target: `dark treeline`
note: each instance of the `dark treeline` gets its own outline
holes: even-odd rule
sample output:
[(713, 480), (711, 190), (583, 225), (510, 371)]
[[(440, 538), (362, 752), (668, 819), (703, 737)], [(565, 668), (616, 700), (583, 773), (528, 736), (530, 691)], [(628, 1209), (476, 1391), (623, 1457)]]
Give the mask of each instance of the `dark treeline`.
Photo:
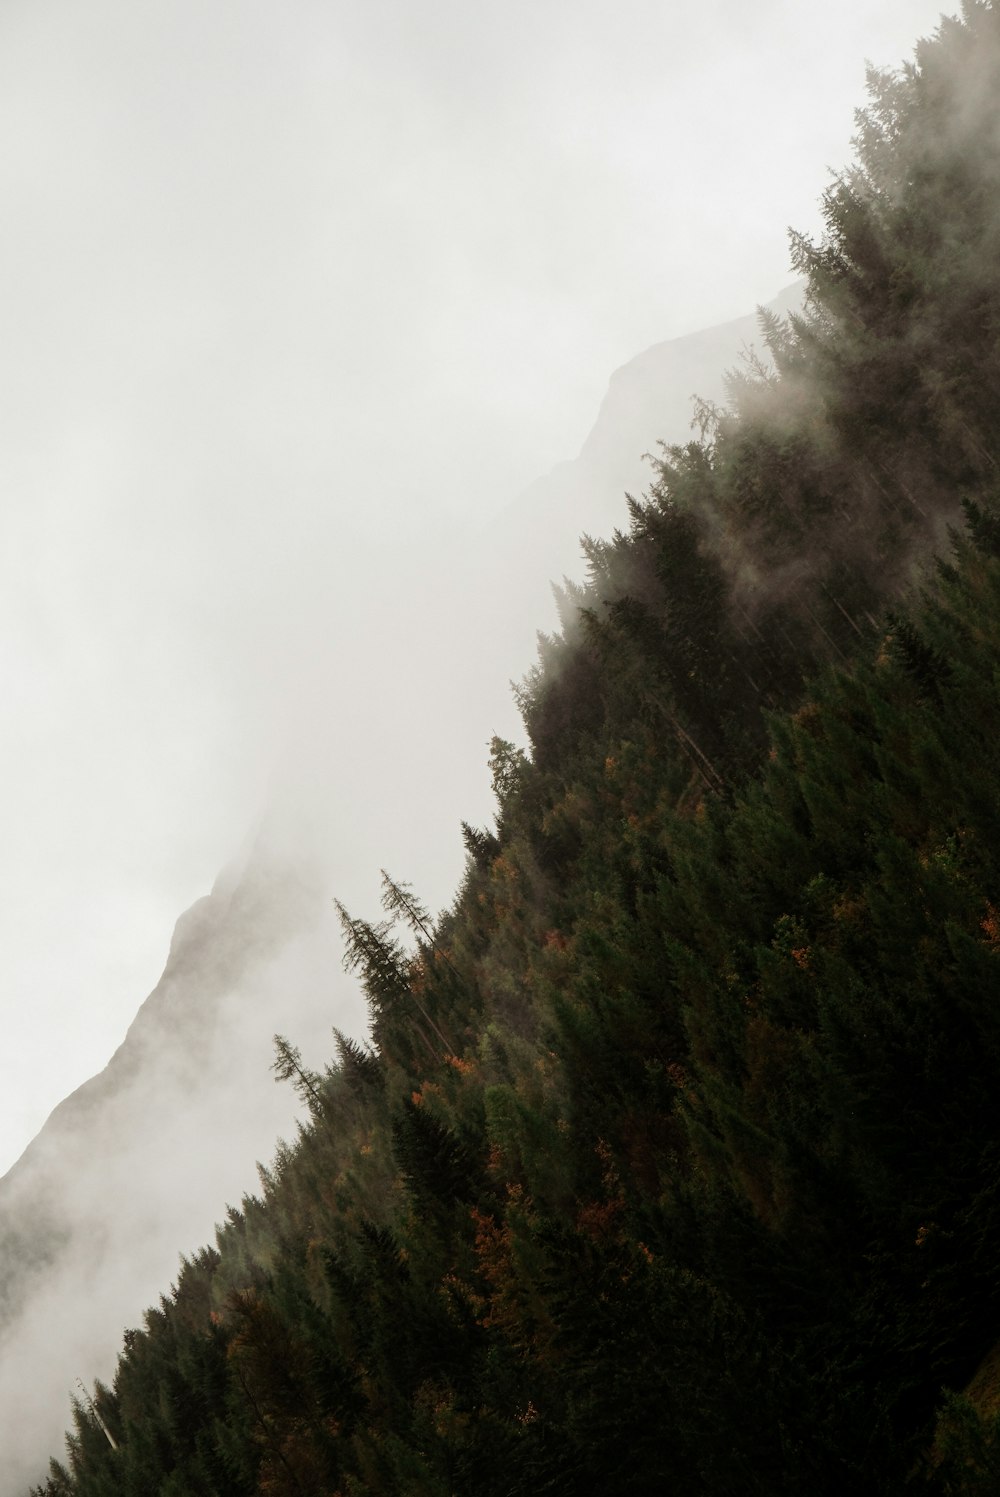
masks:
[(563, 593), (564, 621), (520, 691), (529, 751), (495, 740), (496, 829), (466, 828), (468, 871), (452, 910), (433, 920), (408, 886), (385, 876), (384, 919), (342, 913), (347, 955), (371, 1002), (371, 1044), (335, 1035), (336, 1057), (317, 1075), (282, 1038), (274, 1069), (300, 1093), (310, 1120), (143, 1325), (128, 1334), (114, 1381), (77, 1410), (65, 1465), (53, 1466), (43, 1497), (359, 1497), (559, 1494), (985, 1493), (1000, 1490), (1000, 795), (1000, 6), (972, 0), (897, 74), (871, 76), (871, 106), (858, 117), (857, 162), (826, 193), (823, 242), (792, 241), (809, 292), (803, 315), (764, 326), (766, 353), (733, 376), (726, 409), (701, 409), (701, 441), (665, 450), (627, 532), (589, 545), (590, 583)]

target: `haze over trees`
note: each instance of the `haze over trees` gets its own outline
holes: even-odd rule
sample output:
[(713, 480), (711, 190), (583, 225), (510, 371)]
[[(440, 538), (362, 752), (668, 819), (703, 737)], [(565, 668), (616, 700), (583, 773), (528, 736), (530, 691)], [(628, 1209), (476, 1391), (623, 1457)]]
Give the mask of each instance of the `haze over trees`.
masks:
[[(122, 1326), (134, 1324), (176, 1271), (178, 1253), (210, 1240), (224, 1207), (257, 1186), (255, 1159), (267, 1160), (302, 1108), (290, 1087), (275, 1087), (267, 1068), (276, 1027), (293, 1036), (309, 1067), (321, 1067), (329, 1055), (331, 1023), (353, 1036), (364, 1033), (365, 1002), (355, 979), (340, 972), (341, 937), (331, 890), (353, 910), (377, 900), (379, 860), (412, 873), (417, 852), (421, 896), (434, 907), (450, 895), (462, 862), (461, 814), (480, 822), (491, 815), (492, 795), (483, 767), (490, 725), (516, 738), (519, 719), (506, 682), (532, 657), (538, 620), (556, 616), (549, 579), (573, 565), (579, 526), (604, 535), (620, 520), (623, 489), (638, 489), (650, 471), (640, 452), (648, 429), (689, 434), (692, 389), (723, 394), (723, 368), (757, 337), (754, 316), (651, 347), (614, 374), (595, 426), (580, 455), (537, 482), (476, 544), (458, 527), (446, 549), (397, 575), (388, 566), (385, 545), (368, 560), (378, 566), (381, 607), (370, 588), (369, 610), (387, 621), (407, 617), (408, 660), (434, 661), (434, 675), (451, 686), (433, 700), (435, 734), (405, 739), (405, 776), (380, 787), (377, 805), (358, 793), (373, 741), (394, 746), (402, 724), (424, 721), (427, 678), (413, 675), (404, 661), (380, 698), (381, 720), (368, 702), (359, 739), (334, 753), (321, 729), (304, 739), (320, 775), (304, 773), (301, 757), (285, 770), (296, 800), (284, 815), (281, 800), (211, 890), (177, 921), (165, 970), (108, 1066), (58, 1107), (25, 1154), (0, 1182), (0, 1497), (18, 1497), (61, 1448), (75, 1378), (109, 1377), (120, 1349)], [(380, 637), (366, 630), (321, 700), (360, 699), (382, 654)], [(800, 286), (773, 301), (775, 311), (801, 304)], [(407, 783), (421, 784), (421, 815), (407, 801)], [(67, 1326), (70, 1336), (51, 1337), (53, 1324)], [(463, 630), (439, 625), (458, 616)]]
[(1000, 963), (1000, 485), (1000, 5), (970, 0), (898, 74), (872, 74), (853, 165), (826, 191), (824, 239), (792, 241), (808, 290), (803, 314), (764, 320), (769, 357), (734, 374), (725, 407), (703, 406), (701, 440), (663, 451), (652, 487), (611, 541), (589, 543), (590, 582), (562, 594), (562, 624), (519, 689), (529, 751), (494, 740), (495, 826), (465, 828), (469, 863), (453, 907), (435, 919), (396, 870), (384, 875), (382, 913), (341, 910), (347, 963), (361, 974), (370, 1009), (370, 1043), (335, 1034), (330, 1065), (310, 1070), (291, 1035), (278, 1038), (275, 1068), (308, 1110), (300, 1134), (126, 1342), (113, 1382), (80, 1403), (66, 1454), (38, 1494), (448, 1494), (994, 1492), (1000, 1479), (997, 1348), (1000, 1331), (1000, 1134), (997, 1121)]

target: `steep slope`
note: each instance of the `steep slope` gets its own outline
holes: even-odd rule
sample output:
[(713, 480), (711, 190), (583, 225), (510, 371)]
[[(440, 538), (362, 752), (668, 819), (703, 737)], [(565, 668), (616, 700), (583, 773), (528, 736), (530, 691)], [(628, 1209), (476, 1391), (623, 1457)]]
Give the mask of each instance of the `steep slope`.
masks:
[[(578, 535), (606, 537), (622, 522), (622, 495), (643, 493), (654, 476), (649, 453), (660, 442), (684, 444), (691, 438), (696, 402), (723, 402), (728, 371), (739, 372), (748, 356), (767, 356), (757, 312), (694, 334), (654, 344), (614, 372), (594, 424), (577, 456), (538, 479), (489, 527), (485, 540), (496, 561), (490, 575), (506, 605), (498, 615), (498, 628), (518, 632), (511, 639), (519, 671), (533, 650), (535, 630), (551, 627), (556, 618), (547, 593), (551, 582), (565, 575), (580, 580)], [(799, 281), (781, 291), (764, 308), (769, 314), (781, 316), (801, 308), (804, 283)]]
[[(290, 1094), (277, 1091), (268, 1070), (273, 1031), (290, 1029), (299, 1043), (325, 1054), (332, 1022), (359, 1034), (366, 1021), (357, 991), (330, 977), (341, 951), (328, 889), (329, 871), (302, 861), (301, 849), (274, 826), (177, 924), (164, 974), (105, 1070), (64, 1101), (0, 1186), (0, 1417), (4, 1454), (0, 1493), (17, 1493), (39, 1469), (39, 1451), (57, 1447), (74, 1378), (110, 1368), (123, 1325), (139, 1320), (142, 1309), (175, 1271), (178, 1252), (208, 1238), (224, 1207), (256, 1184), (254, 1159), (267, 1159), (296, 1114)], [(491, 527), (487, 538), (452, 536), (435, 589), (468, 624), (464, 635), (423, 617), (419, 590), (408, 605), (403, 580), (390, 576), (379, 584), (414, 621), (408, 647), (455, 684), (454, 704), (438, 712), (438, 729), (465, 743), (489, 731), (492, 705), (527, 655), (550, 603), (548, 579), (577, 570), (575, 538), (581, 528), (603, 534), (617, 515), (623, 491), (647, 470), (635, 410), (658, 412), (650, 429), (681, 440), (687, 435), (693, 391), (720, 394), (723, 367), (734, 364), (757, 324), (752, 317), (654, 347), (617, 373), (581, 456), (537, 484)], [(368, 734), (388, 739), (399, 716), (419, 713), (420, 682), (398, 683), (382, 717), (369, 708)], [(345, 747), (324, 792), (332, 801), (352, 775), (350, 754), (366, 751), (361, 737)], [(387, 828), (369, 808), (368, 842), (351, 854), (377, 865)], [(373, 641), (364, 668), (379, 675), (388, 641)], [(349, 808), (332, 805), (323, 814), (343, 838)], [(467, 597), (466, 565), (476, 555), (475, 600)]]
[[(0, 1185), (0, 1349), (0, 1404), (3, 1408), (3, 1491), (17, 1491), (37, 1469), (37, 1448), (58, 1438), (74, 1377), (109, 1361), (123, 1328), (175, 1272), (178, 1249), (205, 1240), (228, 1200), (236, 1200), (255, 1180), (254, 1159), (270, 1157), (276, 1135), (294, 1122), (290, 1099), (276, 1092), (266, 1070), (273, 1032), (287, 1008), (287, 993), (314, 992), (335, 952), (326, 891), (309, 882), (301, 867), (284, 865), (261, 837), (242, 866), (231, 870), (177, 922), (163, 975), (105, 1069), (63, 1102)], [(300, 998), (295, 1010), (298, 1023), (309, 1025), (309, 1005)], [(342, 1022), (360, 1022), (347, 1007)]]
[(588, 545), (590, 583), (563, 596), (563, 623), (519, 693), (531, 752), (493, 741), (497, 829), (465, 829), (470, 862), (454, 908), (436, 922), (407, 887), (385, 879), (383, 921), (342, 914), (348, 963), (361, 974), (372, 1023), (372, 1049), (339, 1038), (335, 1060), (319, 1074), (286, 1046), (282, 1067), (311, 1114), (301, 1136), (127, 1342), (112, 1387), (97, 1388), (44, 1492), (237, 1494), (560, 1493), (987, 1492), (1000, 1478), (997, 1432), (958, 1391), (987, 1363), (1000, 1317), (1000, 1136), (997, 1132), (1000, 701), (995, 663), (1000, 645), (1000, 222), (997, 215), (1000, 7), (970, 0), (899, 76), (872, 77), (872, 106), (859, 118), (858, 163), (828, 190), (825, 242), (794, 244), (809, 289), (802, 317), (764, 320), (774, 368), (749, 369), (700, 441), (667, 452), (626, 533)]
[[(651, 466), (645, 455), (651, 447), (651, 433), (662, 433), (656, 441), (685, 443), (694, 427), (695, 402), (723, 402), (727, 371), (740, 372), (749, 357), (768, 357), (757, 312), (698, 332), (652, 345), (613, 373), (594, 425), (583, 444), (578, 458), (532, 484), (510, 514), (516, 524), (531, 523), (528, 513), (544, 508), (554, 511), (551, 526), (563, 545), (575, 522), (600, 535), (621, 519), (621, 492), (639, 493), (649, 487)], [(787, 287), (765, 305), (768, 312), (782, 318), (801, 309), (805, 283), (799, 281)]]

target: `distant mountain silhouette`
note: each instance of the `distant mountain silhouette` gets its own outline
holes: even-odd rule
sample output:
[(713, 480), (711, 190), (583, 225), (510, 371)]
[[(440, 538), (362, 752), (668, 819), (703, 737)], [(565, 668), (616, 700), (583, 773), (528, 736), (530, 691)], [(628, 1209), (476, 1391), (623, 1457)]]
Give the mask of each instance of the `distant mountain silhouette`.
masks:
[[(628, 525), (622, 495), (640, 496), (654, 476), (646, 454), (658, 454), (658, 442), (683, 443), (691, 439), (695, 397), (723, 402), (725, 372), (738, 367), (742, 353), (751, 348), (764, 351), (756, 312), (708, 329), (652, 345), (613, 373), (595, 423), (576, 458), (562, 463), (532, 483), (495, 521), (489, 532), (491, 542), (504, 561), (492, 574), (497, 587), (510, 586), (516, 577), (524, 588), (529, 578), (540, 599), (563, 574), (580, 575), (578, 537), (583, 533), (601, 536)], [(804, 282), (788, 285), (765, 306), (782, 316), (801, 307)], [(546, 625), (541, 617), (522, 618), (522, 651), (529, 647), (537, 629)], [(522, 669), (530, 662), (524, 654)]]
[[(177, 921), (163, 975), (105, 1068), (64, 1100), (0, 1183), (0, 1404), (6, 1411), (0, 1497), (10, 1497), (39, 1477), (39, 1453), (60, 1446), (73, 1379), (109, 1373), (124, 1330), (165, 1287), (181, 1251), (192, 1251), (211, 1237), (212, 1225), (254, 1182), (254, 1157), (269, 1158), (278, 1132), (294, 1114), (291, 1092), (276, 1088), (267, 1068), (273, 1031), (287, 1031), (294, 1042), (333, 1023), (359, 1032), (365, 1022), (359, 997), (350, 1012), (329, 1010), (330, 979), (338, 971), (339, 937), (324, 874), (289, 861), (265, 836)], [(456, 533), (442, 549), (439, 576), (413, 576), (373, 552), (380, 598), (406, 623), (406, 654), (427, 668), (396, 679), (386, 704), (373, 699), (364, 731), (391, 743), (394, 726), (426, 709), (427, 671), (448, 684), (430, 753), (446, 740), (466, 759), (475, 754), (478, 730), (502, 680), (531, 666), (535, 631), (548, 626), (548, 581), (580, 571), (578, 537), (584, 531), (602, 535), (627, 522), (622, 494), (642, 491), (652, 472), (642, 456), (660, 440), (685, 441), (689, 433), (693, 394), (721, 398), (723, 371), (736, 365), (742, 348), (760, 340), (754, 314), (703, 332), (654, 345), (614, 373), (594, 426), (577, 457), (536, 481), (478, 536)], [(425, 620), (420, 599), (428, 587), (454, 590), (454, 615)], [(330, 795), (351, 795), (351, 769), (330, 773)], [(783, 312), (800, 300), (793, 286), (768, 305)], [(375, 870), (383, 857), (373, 830), (370, 863)]]

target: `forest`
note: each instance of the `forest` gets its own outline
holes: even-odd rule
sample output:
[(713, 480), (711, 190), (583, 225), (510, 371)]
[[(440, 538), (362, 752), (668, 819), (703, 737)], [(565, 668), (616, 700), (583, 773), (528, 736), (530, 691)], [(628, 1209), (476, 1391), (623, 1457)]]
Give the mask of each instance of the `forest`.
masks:
[(114, 1379), (79, 1400), (65, 1455), (33, 1497), (588, 1497), (592, 1494), (995, 1493), (1000, 1484), (1000, 211), (1000, 3), (970, 0), (896, 72), (871, 72), (851, 165), (827, 187), (821, 238), (792, 237), (793, 264), (808, 286), (801, 315), (762, 318), (762, 351), (730, 375), (725, 405), (697, 407), (697, 441), (660, 449), (647, 494), (627, 501), (620, 533), (587, 543), (588, 583), (560, 591), (561, 625), (517, 690), (528, 748), (493, 740), (494, 826), (465, 828), (467, 871), (451, 909), (434, 917), (407, 883), (385, 872), (381, 912), (341, 911), (346, 967), (359, 973), (371, 1014), (367, 1043), (334, 1032), (329, 1066), (310, 1071), (291, 1037), (276, 1037), (275, 1077), (296, 1089), (309, 1120), (124, 1344)]

